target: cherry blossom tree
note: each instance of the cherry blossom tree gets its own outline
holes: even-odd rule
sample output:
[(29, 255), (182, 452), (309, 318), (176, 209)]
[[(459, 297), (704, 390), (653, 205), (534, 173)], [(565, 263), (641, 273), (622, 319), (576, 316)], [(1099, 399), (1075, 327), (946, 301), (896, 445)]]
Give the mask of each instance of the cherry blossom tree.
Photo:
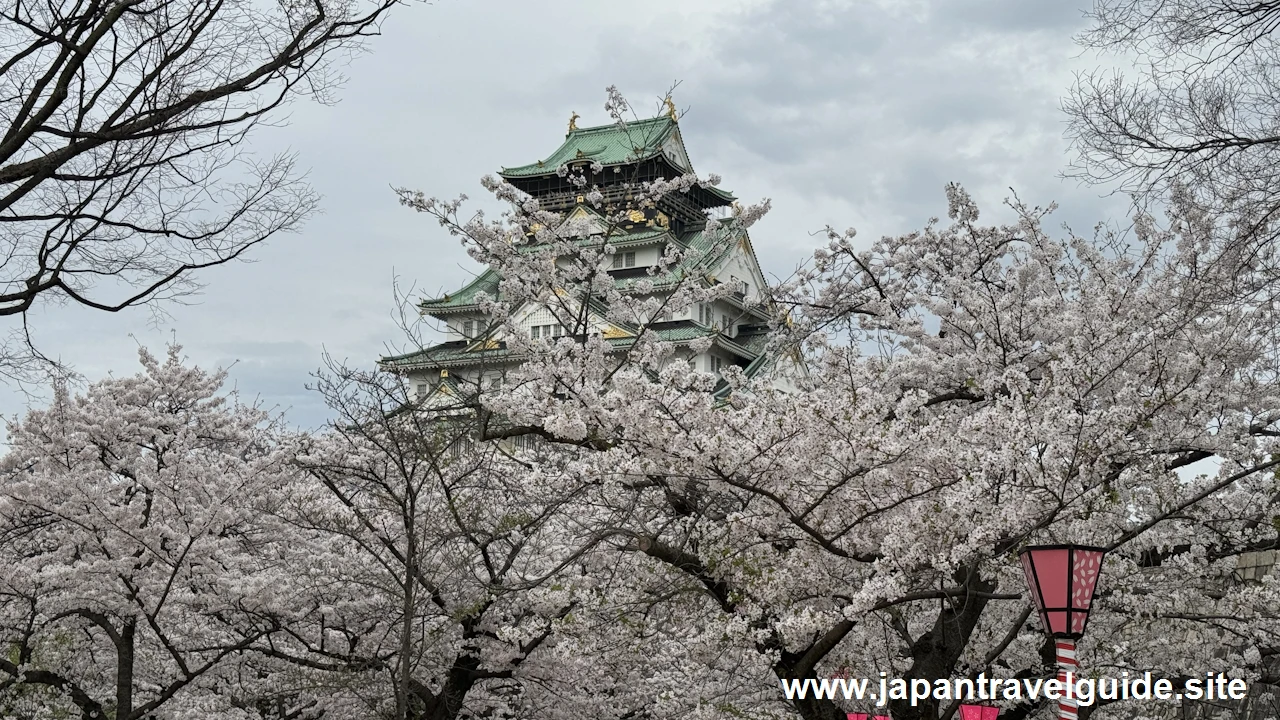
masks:
[(293, 647), (277, 655), (312, 668), (340, 673), (365, 669), (363, 682), (335, 684), (327, 706), (342, 702), (343, 716), (430, 720), (451, 720), (462, 717), (498, 717), (537, 704), (552, 706), (584, 668), (584, 659), (555, 650), (555, 634), (592, 595), (593, 579), (585, 576), (585, 558), (596, 546), (589, 533), (578, 525), (573, 512), (588, 502), (595, 481), (585, 482), (565, 469), (573, 454), (559, 447), (514, 447), (495, 441), (477, 441), (477, 415), (464, 412), (466, 397), (457, 404), (420, 408), (398, 376), (331, 365), (316, 384), (337, 418), (325, 431), (298, 440), (296, 463), (311, 481), (293, 497), (287, 516), (308, 532), (319, 530), (328, 538), (325, 552), (311, 561), (326, 574), (329, 585), (322, 593), (325, 621), (309, 637), (295, 633)]
[[(556, 631), (564, 626), (589, 635), (596, 626), (573, 617), (577, 609), (609, 607), (592, 572), (609, 564), (595, 556), (594, 527), (582, 527), (573, 516), (594, 485), (566, 471), (570, 454), (558, 447), (514, 449), (495, 442), (476, 443), (473, 422), (447, 408), (413, 413), (403, 387), (392, 376), (334, 368), (317, 385), (339, 416), (330, 429), (312, 436), (288, 432), (276, 420), (220, 391), (226, 374), (188, 366), (174, 347), (163, 361), (141, 352), (142, 374), (95, 383), (77, 397), (60, 387), (51, 406), (12, 424), (0, 498), (0, 631), (8, 653), (0, 662), (0, 707), (7, 716), (30, 718), (236, 717), (304, 720), (377, 717), (443, 720), (524, 710), (598, 706), (586, 677), (604, 686), (609, 676), (572, 643), (557, 648)], [(644, 689), (620, 686), (609, 706), (626, 708)]]
[[(867, 704), (783, 694), (780, 681), (844, 674), (934, 680), (976, 676), (1046, 677), (1052, 650), (1032, 616), (1015, 553), (1032, 542), (1082, 542), (1110, 548), (1081, 657), (1084, 667), (1180, 679), (1213, 667), (1264, 680), (1277, 649), (1278, 585), (1235, 579), (1238, 557), (1277, 546), (1280, 488), (1277, 312), (1267, 256), (1241, 256), (1253, 227), (1205, 209), (1191, 193), (1175, 194), (1167, 218), (1138, 217), (1130, 234), (1050, 232), (1048, 209), (1010, 202), (1008, 224), (985, 224), (961, 187), (947, 188), (948, 217), (909, 234), (862, 244), (853, 233), (828, 230), (824, 244), (764, 301), (772, 321), (769, 373), (700, 373), (648, 328), (664, 312), (736, 289), (676, 274), (677, 247), (646, 278), (619, 284), (600, 269), (620, 222), (582, 173), (581, 193), (606, 222), (565, 223), (504, 182), (484, 182), (511, 210), (494, 220), (406, 191), (401, 199), (433, 217), (505, 278), (502, 296), (480, 301), (527, 360), (495, 386), (462, 386), (428, 399), (408, 392), (402, 377), (331, 366), (316, 383), (337, 419), (318, 434), (286, 433), (266, 415), (219, 392), (223, 376), (143, 354), (143, 374), (100, 382), (12, 425), (0, 496), (0, 630), (11, 653), (0, 661), (0, 703), (15, 717), (495, 718), (638, 720), (727, 718), (837, 720)], [(524, 301), (547, 305), (578, 333), (535, 340), (515, 331), (514, 310)], [(708, 220), (707, 232), (728, 243), (767, 211), (767, 202)], [(586, 308), (641, 329), (622, 351), (590, 330)], [(890, 702), (896, 719), (951, 717), (958, 701)], [(689, 175), (631, 187), (640, 202), (715, 181)], [(1083, 716), (1151, 717), (1152, 708), (1112, 701), (1083, 708)], [(1052, 715), (1050, 702), (1006, 700), (1004, 718)], [(607, 106), (625, 126), (625, 102), (614, 92)]]
[(59, 387), (50, 408), (30, 411), (22, 421), (11, 423), (0, 492), (0, 631), (7, 654), (0, 661), (0, 704), (6, 716), (38, 718), (251, 717), (302, 717), (297, 713), (275, 713), (272, 708), (291, 706), (256, 653), (289, 623), (304, 621), (309, 608), (299, 602), (310, 579), (286, 574), (293, 554), (307, 555), (307, 542), (269, 512), (297, 476), (278, 449), (274, 421), (264, 412), (219, 392), (226, 375), (184, 365), (176, 346), (162, 360), (140, 350), (141, 374), (97, 382), (79, 396)]
[[(1049, 210), (1011, 202), (1012, 224), (981, 225), (977, 207), (961, 188), (950, 187), (948, 223), (862, 245), (851, 232), (828, 231), (828, 243), (774, 292), (774, 356), (791, 387), (728, 369), (729, 393), (715, 392), (716, 378), (674, 360), (674, 349), (644, 335), (624, 354), (588, 333), (546, 342), (508, 334), (528, 360), (498, 391), (474, 399), (474, 411), (503, 419), (503, 434), (534, 434), (577, 449), (573, 472), (600, 483), (600, 500), (578, 516), (616, 556), (617, 617), (667, 639), (664, 651), (631, 659), (655, 693), (651, 716), (843, 718), (843, 702), (783, 698), (778, 680), (846, 673), (934, 680), (972, 675), (1043, 678), (1052, 653), (1031, 616), (1015, 552), (1036, 541), (1085, 542), (1111, 548), (1082, 660), (1087, 667), (1142, 670), (1177, 679), (1216, 661), (1256, 678), (1275, 649), (1275, 590), (1231, 581), (1240, 554), (1276, 545), (1277, 412), (1274, 288), (1265, 269), (1269, 255), (1240, 256), (1255, 227), (1209, 212), (1188, 194), (1176, 195), (1167, 219), (1139, 217), (1129, 235), (1056, 236), (1045, 227)], [(597, 297), (618, 317), (643, 328), (659, 307), (643, 290), (619, 288), (599, 270), (610, 236), (565, 223), (504, 182), (484, 181), (512, 210), (499, 220), (463, 215), (460, 205), (402, 192), (405, 203), (432, 216), (509, 282), (485, 307), (499, 324), (522, 302), (573, 305)], [(895, 718), (947, 717), (959, 702), (892, 703)], [(705, 180), (689, 177), (636, 185), (637, 197), (652, 198)], [(671, 296), (678, 307), (725, 290), (688, 283)], [(710, 223), (731, 230), (755, 222), (766, 203)], [(1052, 712), (1048, 703), (1009, 703), (1006, 718)], [(672, 673), (681, 643), (700, 670)], [(1126, 716), (1139, 710), (1111, 703), (1084, 711)], [(608, 213), (584, 176), (584, 199)]]

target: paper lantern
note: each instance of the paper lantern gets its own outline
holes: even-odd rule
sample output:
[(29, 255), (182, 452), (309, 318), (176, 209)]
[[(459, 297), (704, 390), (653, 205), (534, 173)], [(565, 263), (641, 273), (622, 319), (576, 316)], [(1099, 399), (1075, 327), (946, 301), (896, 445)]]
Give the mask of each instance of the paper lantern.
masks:
[(1056, 638), (1078, 639), (1084, 634), (1094, 592), (1100, 572), (1105, 548), (1074, 545), (1029, 546), (1019, 554), (1031, 594), (1045, 632)]
[(999, 713), (999, 708), (991, 706), (982, 705), (962, 704), (960, 707), (961, 720), (997, 720)]

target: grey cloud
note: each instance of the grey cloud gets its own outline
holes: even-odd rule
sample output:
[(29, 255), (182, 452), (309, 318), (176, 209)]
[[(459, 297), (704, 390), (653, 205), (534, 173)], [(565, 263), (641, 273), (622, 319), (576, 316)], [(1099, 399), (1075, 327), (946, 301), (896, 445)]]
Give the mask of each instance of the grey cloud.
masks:
[[(632, 6), (586, 2), (541, 3), (492, 1), (407, 5), (346, 71), (349, 79), (336, 106), (297, 104), (290, 124), (255, 136), (256, 153), (295, 152), (324, 198), (324, 211), (298, 235), (277, 238), (244, 263), (206, 272), (207, 289), (193, 305), (172, 307), (172, 321), (154, 328), (145, 312), (107, 316), (54, 307), (33, 316), (41, 343), (92, 377), (134, 372), (137, 342), (158, 349), (175, 335), (192, 358), (206, 365), (239, 360), (230, 373), (241, 389), (289, 411), (293, 423), (310, 427), (324, 418), (323, 408), (303, 388), (325, 349), (364, 368), (402, 341), (393, 321), (392, 274), (427, 296), (462, 285), (476, 269), (459, 244), (434, 223), (397, 205), (391, 186), (412, 186), (434, 196), (473, 195), (472, 207), (497, 210), (476, 184), (480, 175), (545, 157), (561, 139), (570, 110), (583, 114), (582, 123), (605, 123), (603, 89), (616, 83), (646, 115), (673, 80), (682, 80), (676, 103), (692, 110), (681, 123), (696, 168), (724, 176), (724, 185), (746, 201), (770, 196), (775, 209), (752, 233), (766, 271), (783, 276), (808, 254), (822, 225), (857, 226), (865, 238), (908, 231), (945, 212), (942, 185), (963, 181), (983, 205), (987, 219), (1000, 219), (999, 203), (1011, 186), (1030, 202), (1062, 201), (1061, 218), (1080, 229), (1124, 211), (1124, 204), (1056, 179), (1066, 160), (1058, 100), (1081, 62), (1070, 36), (1081, 27), (1080, 4), (1002, 0), (830, 3), (652, 0), (641, 14)], [(11, 394), (0, 398), (4, 413), (20, 411), (23, 400)]]
[(1073, 3), (1050, 0), (954, 0), (934, 5), (936, 19), (953, 27), (991, 29), (1022, 32), (1042, 30), (1049, 31), (1060, 37), (1083, 30), (1087, 23), (1082, 6)]

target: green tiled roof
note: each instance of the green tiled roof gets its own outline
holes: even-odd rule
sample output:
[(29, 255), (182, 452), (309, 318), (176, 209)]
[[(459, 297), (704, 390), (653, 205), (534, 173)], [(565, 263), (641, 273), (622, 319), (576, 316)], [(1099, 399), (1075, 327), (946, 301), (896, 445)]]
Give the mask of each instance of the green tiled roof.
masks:
[[(448, 367), (514, 361), (520, 359), (502, 342), (497, 343), (497, 347), (483, 349), (482, 341), (451, 341), (406, 354), (381, 358), (378, 364), (386, 368), (398, 368), (403, 369)], [(685, 342), (701, 337), (715, 335), (714, 331), (688, 321), (678, 321), (669, 327), (651, 327), (646, 334), (661, 342)], [(606, 341), (615, 348), (621, 350), (633, 345), (636, 338), (632, 336), (611, 338)]]
[[(684, 342), (715, 334), (714, 331), (690, 321), (677, 321), (664, 328), (665, 323), (649, 327), (649, 334), (656, 336), (657, 341), (666, 342)], [(628, 340), (626, 337), (621, 340)]]
[(749, 353), (753, 355), (758, 355), (764, 351), (769, 339), (769, 334), (766, 332), (757, 332), (755, 333), (741, 333), (735, 337), (731, 338), (730, 342), (742, 348)]
[(609, 243), (617, 247), (624, 247), (648, 244), (669, 234), (667, 228), (657, 227), (652, 228), (646, 227), (642, 229), (638, 228), (627, 233), (614, 235), (609, 238)]
[(727, 234), (734, 231), (733, 227), (723, 225), (714, 233), (710, 233), (700, 230), (687, 234), (682, 238), (688, 248), (691, 252), (687, 253), (687, 260), (680, 265), (691, 270), (712, 266), (718, 262), (735, 247), (736, 243), (727, 241), (731, 238), (737, 239), (737, 235), (731, 236)]
[[(735, 247), (732, 243), (723, 241), (728, 228), (723, 228), (714, 235), (700, 230), (682, 235), (677, 240), (688, 249), (684, 258), (672, 271), (652, 278), (657, 288), (678, 282), (689, 274), (712, 265)], [(425, 300), (419, 306), (426, 312), (446, 312), (472, 308), (475, 304), (477, 294), (482, 291), (495, 298), (499, 292), (500, 275), (492, 269), (488, 269), (463, 288), (440, 298)], [(664, 234), (667, 230), (646, 228), (629, 234), (618, 235), (610, 239), (609, 243), (621, 247), (649, 242)], [(619, 278), (617, 282), (621, 289), (634, 284), (634, 278)]]
[(423, 300), (420, 307), (426, 310), (454, 310), (469, 307), (475, 305), (479, 292), (483, 292), (495, 299), (498, 294), (501, 277), (494, 269), (488, 268), (465, 287), (457, 291), (435, 299)]
[(727, 203), (729, 203), (737, 199), (731, 192), (724, 190), (712, 185), (706, 185), (704, 189), (716, 196), (722, 199)]
[[(581, 237), (572, 239), (572, 244), (579, 247), (600, 247), (605, 244), (618, 248), (632, 247), (652, 244), (670, 234), (665, 227), (635, 227), (630, 231), (615, 229), (606, 241), (601, 236)], [(526, 254), (536, 252), (547, 246), (538, 242), (519, 247), (520, 252)]]
[[(772, 355), (762, 355), (758, 356), (747, 365), (743, 370), (744, 375), (748, 378), (755, 378), (773, 366), (776, 359)], [(726, 381), (721, 380), (717, 385), (713, 392), (714, 396), (723, 402), (727, 402), (732, 394), (732, 389)]]
[(417, 365), (444, 366), (456, 364), (480, 364), (502, 358), (508, 355), (505, 343), (497, 343), (497, 347), (489, 349), (481, 349), (467, 350), (471, 346), (476, 345), (476, 341), (451, 341), (413, 352), (400, 355), (383, 357), (378, 364), (390, 366), (412, 366)]
[(525, 177), (554, 173), (559, 166), (575, 160), (589, 160), (607, 166), (633, 162), (655, 156), (660, 152), (662, 144), (676, 127), (676, 123), (665, 115), (655, 118), (630, 122), (623, 127), (616, 124), (579, 129), (571, 131), (562, 145), (548, 157), (536, 163), (512, 168), (505, 168), (499, 173), (505, 177)]

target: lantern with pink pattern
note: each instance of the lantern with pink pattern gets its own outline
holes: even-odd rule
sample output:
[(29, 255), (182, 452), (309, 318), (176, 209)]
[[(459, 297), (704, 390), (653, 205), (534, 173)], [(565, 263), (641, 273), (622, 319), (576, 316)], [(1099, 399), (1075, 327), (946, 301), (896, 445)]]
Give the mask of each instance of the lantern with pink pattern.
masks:
[(1046, 633), (1056, 638), (1079, 639), (1084, 634), (1105, 548), (1074, 545), (1029, 546), (1019, 554), (1033, 600)]
[(997, 720), (1000, 711), (998, 707), (973, 704), (961, 704), (960, 711), (961, 720)]

